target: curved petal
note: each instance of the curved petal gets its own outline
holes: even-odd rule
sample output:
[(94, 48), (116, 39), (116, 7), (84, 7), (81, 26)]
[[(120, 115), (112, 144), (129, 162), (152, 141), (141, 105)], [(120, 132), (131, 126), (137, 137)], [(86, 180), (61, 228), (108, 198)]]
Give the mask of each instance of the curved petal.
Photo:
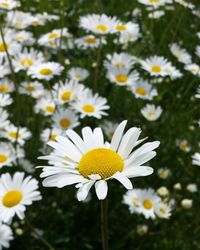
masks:
[(107, 182), (104, 180), (99, 180), (101, 181), (97, 181), (95, 184), (95, 188), (98, 199), (101, 200), (105, 199), (107, 195), (108, 189)]
[(124, 130), (127, 123), (127, 120), (124, 120), (124, 121), (120, 123), (116, 129), (112, 138), (110, 147), (112, 150), (117, 151), (118, 148), (122, 137), (123, 135)]
[(133, 187), (131, 182), (126, 176), (119, 172), (116, 173), (111, 177), (117, 180), (123, 185), (124, 185), (124, 187), (128, 189), (132, 189)]

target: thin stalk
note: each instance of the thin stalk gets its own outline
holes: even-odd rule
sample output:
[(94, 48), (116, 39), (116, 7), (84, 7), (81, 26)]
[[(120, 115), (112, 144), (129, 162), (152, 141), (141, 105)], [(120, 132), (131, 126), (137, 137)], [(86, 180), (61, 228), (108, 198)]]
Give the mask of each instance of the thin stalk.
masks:
[(55, 250), (55, 248), (44, 238), (39, 234), (35, 228), (28, 219), (25, 219), (27, 225), (30, 229), (38, 238), (47, 248), (51, 250)]
[(109, 249), (108, 240), (108, 222), (107, 209), (108, 211), (107, 204), (107, 199), (103, 199), (105, 200), (101, 200), (101, 226), (102, 240), (102, 244), (103, 250), (107, 250)]

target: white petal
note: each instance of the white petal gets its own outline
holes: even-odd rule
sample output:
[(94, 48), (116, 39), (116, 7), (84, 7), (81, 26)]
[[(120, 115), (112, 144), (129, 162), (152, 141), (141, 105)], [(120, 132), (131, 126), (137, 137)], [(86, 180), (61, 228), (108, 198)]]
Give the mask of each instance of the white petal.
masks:
[(82, 201), (86, 199), (89, 192), (89, 191), (94, 183), (94, 181), (90, 181), (86, 183), (78, 189), (77, 196), (78, 201)]
[(85, 143), (84, 142), (81, 138), (77, 133), (70, 129), (69, 128), (66, 132), (67, 136), (69, 137), (79, 150), (82, 154), (85, 154), (87, 150), (86, 149)]
[(153, 168), (144, 166), (141, 166), (137, 167), (132, 167), (126, 168), (123, 170), (123, 174), (129, 178), (137, 177), (142, 176), (147, 176), (153, 173)]
[(127, 123), (126, 119), (125, 121), (121, 122), (116, 129), (113, 136), (111, 141), (111, 145), (110, 148), (115, 151), (117, 151), (118, 148), (123, 134), (125, 127)]
[(134, 188), (133, 187), (131, 182), (126, 176), (119, 172), (116, 173), (111, 177), (117, 180), (123, 185), (126, 187), (124, 188), (130, 189)]
[(107, 195), (108, 189), (107, 182), (104, 180), (99, 180), (101, 181), (97, 181), (95, 184), (95, 188), (98, 199), (101, 200), (105, 199)]

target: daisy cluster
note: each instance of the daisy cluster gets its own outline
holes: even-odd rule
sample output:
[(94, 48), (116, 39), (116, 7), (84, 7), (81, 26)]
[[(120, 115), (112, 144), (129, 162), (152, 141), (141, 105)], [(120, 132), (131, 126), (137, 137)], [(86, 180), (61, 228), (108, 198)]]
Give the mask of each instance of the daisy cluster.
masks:
[[(189, 217), (196, 204), (196, 195), (199, 188), (197, 178), (200, 165), (199, 138), (198, 131), (200, 124), (197, 103), (200, 98), (200, 32), (196, 25), (199, 21), (200, 11), (192, 1), (182, 0), (142, 0), (132, 1), (132, 7), (123, 2), (126, 9), (115, 15), (115, 7), (110, 12), (103, 4), (97, 7), (105, 10), (98, 14), (84, 10), (84, 1), (77, 1), (72, 7), (63, 5), (64, 1), (59, 1), (59, 8), (48, 1), (50, 13), (45, 12), (41, 2), (38, 6), (30, 6), (29, 1), (7, 0), (0, 0), (0, 190), (0, 249), (10, 247), (10, 241), (24, 233), (22, 229), (27, 217), (40, 218), (40, 212), (51, 216), (50, 209), (64, 221), (66, 216), (69, 222), (75, 210), (69, 185), (75, 187), (74, 198), (89, 205), (93, 196), (100, 200), (110, 197), (113, 205), (121, 193), (120, 211), (126, 215), (129, 223), (133, 217), (137, 234), (144, 235), (165, 223), (163, 219), (172, 220), (171, 216), (188, 211)], [(69, 235), (69, 245), (59, 248), (64, 239), (54, 240), (59, 249), (71, 248), (71, 235)], [(70, 208), (70, 214), (57, 205), (63, 200)], [(44, 193), (55, 188), (66, 188), (64, 198), (61, 192)], [(32, 236), (38, 239), (44, 230), (35, 228)], [(184, 17), (187, 12), (190, 25), (181, 26)], [(115, 233), (122, 232), (128, 235), (126, 228), (120, 230), (116, 227)], [(190, 42), (179, 34), (180, 29), (186, 37), (191, 37)], [(86, 238), (85, 249), (92, 249)], [(60, 228), (55, 227), (59, 231), (55, 232), (56, 237), (60, 237)], [(122, 248), (128, 249), (125, 240)], [(155, 171), (154, 177), (145, 177), (150, 175)], [(145, 181), (140, 178), (131, 180), (136, 177), (144, 177)], [(120, 187), (116, 186), (116, 182), (121, 183)], [(180, 223), (177, 215), (177, 222), (174, 226)], [(108, 1), (108, 6), (115, 1)], [(176, 20), (176, 13), (181, 15)], [(153, 219), (154, 225), (148, 224)], [(53, 218), (54, 223), (61, 224)], [(42, 186), (39, 191), (39, 181)], [(81, 249), (76, 246), (72, 249)], [(39, 204), (40, 208), (33, 206)]]

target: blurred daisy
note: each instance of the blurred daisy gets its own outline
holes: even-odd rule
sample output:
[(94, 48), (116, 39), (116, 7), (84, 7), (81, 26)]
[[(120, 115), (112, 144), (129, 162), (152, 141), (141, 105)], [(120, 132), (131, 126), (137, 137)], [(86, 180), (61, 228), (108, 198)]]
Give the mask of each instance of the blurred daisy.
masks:
[(3, 59), (3, 58), (0, 57), (0, 78), (2, 78), (9, 75), (10, 74), (10, 70), (7, 60), (6, 63)]
[(0, 0), (0, 9), (7, 10), (11, 10), (16, 8), (20, 6), (20, 3), (18, 1), (12, 0)]
[(41, 136), (41, 140), (45, 143), (47, 143), (49, 141), (55, 141), (57, 136), (60, 135), (62, 135), (63, 131), (62, 129), (58, 128), (47, 128), (43, 130)]
[(195, 153), (194, 155), (193, 153), (192, 160), (192, 164), (195, 165), (200, 166), (200, 153)]
[(0, 130), (7, 126), (10, 122), (8, 119), (8, 115), (7, 111), (2, 109), (1, 107), (0, 110)]
[(147, 234), (148, 232), (148, 225), (138, 225), (136, 231), (138, 234), (142, 236), (143, 235)]
[(112, 121), (103, 121), (105, 122), (101, 125), (101, 129), (102, 128), (104, 133), (105, 133), (109, 140), (111, 140), (115, 131), (119, 124), (111, 122)]
[(117, 32), (115, 28), (117, 23), (117, 19), (114, 17), (110, 17), (104, 14), (100, 15), (96, 14), (91, 14), (81, 17), (80, 18), (80, 27), (81, 27), (87, 31), (92, 32), (96, 33), (94, 34), (99, 34), (103, 35), (105, 34)]
[(115, 27), (116, 31), (122, 33), (133, 34), (131, 33), (135, 34), (136, 31), (139, 32), (139, 25), (130, 21), (126, 23), (118, 22)]
[(113, 66), (117, 68), (123, 68), (131, 69), (135, 61), (133, 56), (129, 54), (125, 53), (113, 53), (115, 54), (110, 54), (106, 56), (106, 60), (104, 61), (104, 65), (107, 70), (108, 70)]
[(19, 166), (23, 168), (24, 171), (31, 174), (35, 172), (35, 167), (29, 160), (25, 159), (19, 159), (18, 163), (19, 161)]
[(27, 128), (23, 127), (16, 127), (15, 125), (11, 124), (9, 124), (5, 129), (4, 133), (3, 131), (3, 136), (12, 142), (16, 142), (17, 141), (20, 145), (24, 145), (25, 141), (31, 137), (31, 133), (30, 132)]
[(156, 8), (160, 6), (162, 6), (169, 3), (172, 3), (172, 0), (138, 0), (138, 2), (142, 3), (142, 4), (151, 6)]
[(48, 80), (52, 79), (55, 75), (60, 75), (64, 69), (65, 68), (58, 63), (52, 62), (48, 62), (46, 63), (41, 63), (34, 66), (30, 67), (28, 71), (28, 75), (29, 75), (33, 78)]
[(1, 94), (9, 93), (14, 91), (14, 84), (7, 78), (2, 79), (4, 80), (0, 80), (0, 94), (3, 93)]
[(56, 106), (55, 101), (54, 101), (49, 93), (50, 92), (45, 92), (44, 97), (43, 97), (37, 101), (37, 102), (34, 108), (36, 113), (41, 113), (46, 116), (52, 115), (55, 111), (56, 110)]
[(198, 192), (198, 188), (196, 184), (192, 183), (190, 184), (188, 184), (186, 188), (186, 190), (187, 190), (192, 193)]
[(131, 92), (135, 95), (136, 98), (139, 98), (147, 100), (151, 100), (156, 96), (158, 95), (157, 90), (153, 88), (151, 84), (150, 85), (147, 81), (141, 80), (139, 81), (138, 81), (133, 85), (130, 87)]
[(30, 24), (30, 23), (26, 21), (30, 19), (29, 18), (31, 15), (31, 13), (29, 13), (21, 11), (15, 11), (17, 10), (8, 12), (7, 17), (7, 22), (8, 26), (16, 29), (23, 29), (27, 28)]
[(171, 212), (172, 208), (171, 205), (163, 202), (158, 202), (160, 203), (156, 204), (155, 209), (155, 214), (160, 218), (165, 219), (169, 219), (171, 216)]
[(10, 174), (9, 173), (3, 174), (1, 175), (0, 180), (0, 187), (1, 191), (0, 196), (0, 218), (3, 222), (7, 223), (12, 221), (13, 218), (16, 214), (21, 220), (25, 217), (24, 213), (26, 209), (25, 206), (30, 205), (31, 205), (33, 201), (36, 201), (41, 200), (41, 196), (39, 191), (38, 190), (38, 182), (30, 176), (26, 177), (25, 178), (24, 173), (20, 172), (16, 172), (12, 178)]
[(68, 29), (66, 28), (61, 29), (63, 30), (59, 29), (55, 29), (48, 33), (43, 35), (39, 38), (38, 43), (41, 45), (43, 45), (50, 42), (54, 42), (56, 40), (60, 39), (61, 35), (63, 36), (61, 37), (67, 37), (71, 35), (68, 33)]
[(118, 86), (122, 86), (133, 85), (139, 78), (139, 74), (135, 71), (129, 72), (131, 71), (127, 68), (121, 67), (112, 67), (108, 70), (107, 74), (107, 78), (112, 82), (118, 85)]
[(189, 71), (190, 72), (194, 75), (199, 75), (200, 77), (200, 66), (196, 64), (189, 64), (185, 66), (185, 70)]
[(163, 57), (159, 56), (154, 56), (142, 61), (141, 59), (140, 63), (143, 69), (149, 72), (151, 76), (164, 76), (168, 75), (168, 71), (167, 73), (166, 68), (171, 67), (171, 63), (167, 61), (168, 60)]
[(196, 52), (196, 54), (200, 59), (200, 46), (197, 46), (196, 49), (195, 54)]
[(144, 117), (148, 120), (150, 121), (154, 121), (158, 119), (162, 113), (162, 108), (159, 106), (156, 107), (154, 104), (148, 104), (143, 108), (142, 107), (141, 112)]
[(139, 26), (137, 30), (137, 28), (130, 33), (128, 32), (121, 32), (119, 38), (118, 42), (121, 44), (127, 45), (130, 42), (134, 42), (142, 35), (139, 32)]
[(16, 158), (16, 155), (14, 151), (15, 151), (12, 145), (8, 143), (4, 142), (0, 142), (0, 168), (4, 166), (12, 166), (12, 165)]
[(44, 87), (43, 86), (40, 82), (36, 81), (30, 81), (28, 82), (23, 82), (20, 87), (19, 90), (19, 91), (21, 94), (25, 94), (29, 95), (33, 97), (35, 97), (35, 96), (39, 90), (40, 91), (42, 92), (44, 91)]
[(106, 42), (105, 38), (101, 37), (103, 38), (98, 38), (92, 35), (87, 35), (89, 36), (85, 36), (81, 38), (79, 38), (75, 40), (75, 44), (76, 44), (78, 48), (86, 49), (91, 48), (97, 48), (101, 45), (99, 44), (106, 44)]
[(162, 179), (167, 179), (169, 176), (171, 172), (170, 173), (170, 169), (166, 168), (159, 168), (157, 171), (158, 176)]
[(0, 108), (3, 107), (5, 107), (11, 104), (12, 104), (13, 101), (9, 94), (1, 94), (0, 92)]
[(52, 117), (53, 122), (53, 126), (57, 127), (61, 129), (71, 129), (77, 127), (79, 124), (78, 117), (74, 112), (74, 111), (66, 109), (58, 109), (60, 110), (56, 111)]
[(192, 149), (191, 148), (188, 143), (188, 141), (184, 139), (185, 140), (176, 140), (176, 143), (178, 146), (182, 151), (188, 152)]
[(77, 67), (73, 67), (75, 68), (71, 68), (68, 72), (68, 74), (69, 78), (77, 81), (84, 81), (87, 77), (88, 79), (89, 73), (89, 71), (83, 68)]
[(169, 45), (170, 50), (173, 55), (177, 58), (179, 62), (186, 64), (191, 64), (191, 57), (189, 53), (183, 48), (181, 48), (177, 43), (173, 43)]
[(109, 109), (109, 107), (107, 104), (107, 99), (102, 97), (97, 94), (93, 95), (91, 91), (86, 91), (81, 95), (79, 96), (77, 100), (73, 103), (71, 104), (71, 108), (77, 112), (80, 113), (80, 118), (84, 118), (88, 116), (90, 117), (94, 117), (98, 119), (99, 119), (103, 116), (108, 115), (105, 111)]
[(14, 40), (15, 40), (21, 44), (24, 45), (29, 45), (29, 46), (33, 44), (35, 41), (34, 37), (33, 39), (33, 34), (31, 32), (25, 31), (20, 31), (16, 32), (14, 36)]
[(165, 12), (162, 10), (159, 10), (151, 12), (148, 14), (148, 17), (154, 19), (158, 19), (164, 15), (165, 15)]
[(13, 233), (11, 229), (12, 228), (5, 224), (2, 224), (2, 222), (0, 222), (0, 236), (1, 234), (0, 241), (0, 250), (3, 248), (9, 248), (10, 246), (10, 241), (13, 240)]
[(110, 144), (104, 142), (104, 138), (101, 128), (97, 128), (93, 130), (89, 127), (82, 128), (82, 133), (83, 139), (76, 133), (72, 130), (66, 130), (67, 137), (58, 136), (56, 139), (57, 142), (50, 142), (47, 144), (55, 149), (54, 153), (48, 156), (40, 157), (40, 159), (45, 159), (50, 160), (52, 166), (43, 167), (43, 172), (40, 177), (46, 177), (43, 181), (43, 185), (49, 187), (55, 186), (60, 188), (68, 185), (75, 184), (78, 189), (77, 197), (79, 201), (84, 200), (87, 196), (91, 187), (95, 184), (95, 188), (97, 196), (100, 200), (106, 198), (108, 189), (107, 182), (110, 179), (116, 179), (128, 189), (132, 189), (132, 184), (129, 179), (130, 178), (140, 176), (146, 176), (152, 173), (153, 169), (149, 167), (143, 166), (143, 164), (153, 158), (157, 154), (153, 150), (159, 146), (159, 142), (158, 141), (147, 143), (133, 151), (133, 148), (139, 145), (143, 140), (138, 140), (141, 130), (138, 128), (131, 128), (123, 135), (127, 121), (123, 121), (116, 129)]

